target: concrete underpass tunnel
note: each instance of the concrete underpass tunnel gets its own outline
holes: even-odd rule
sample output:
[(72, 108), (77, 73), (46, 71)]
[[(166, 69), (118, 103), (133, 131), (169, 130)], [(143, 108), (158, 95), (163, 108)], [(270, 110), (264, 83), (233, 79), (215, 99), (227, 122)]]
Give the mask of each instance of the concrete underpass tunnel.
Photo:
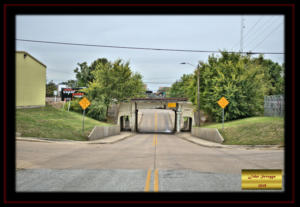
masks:
[(120, 131), (131, 131), (129, 116), (127, 115), (125, 116), (121, 116), (120, 119)]
[(137, 119), (137, 132), (146, 133), (174, 133), (176, 130), (176, 114), (175, 110), (169, 109), (140, 109), (136, 111)]
[(180, 129), (180, 131), (185, 132), (191, 132), (192, 126), (192, 118), (190, 117), (183, 117), (183, 120), (182, 125)]

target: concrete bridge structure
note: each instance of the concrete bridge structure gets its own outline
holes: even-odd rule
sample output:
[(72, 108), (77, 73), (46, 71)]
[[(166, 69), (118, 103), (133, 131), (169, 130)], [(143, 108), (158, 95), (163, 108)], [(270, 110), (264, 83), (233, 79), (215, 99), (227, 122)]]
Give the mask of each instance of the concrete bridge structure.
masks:
[(138, 126), (138, 121), (141, 117), (141, 113), (138, 112), (147, 109), (161, 109), (174, 111), (175, 115), (172, 121), (174, 124), (174, 128), (173, 132), (187, 131), (191, 131), (192, 126), (195, 125), (194, 116), (194, 107), (191, 102), (188, 102), (186, 98), (134, 98), (129, 101), (120, 103), (119, 107), (118, 114), (117, 124), (121, 126), (121, 130), (128, 130), (132, 131), (137, 132), (139, 131)]

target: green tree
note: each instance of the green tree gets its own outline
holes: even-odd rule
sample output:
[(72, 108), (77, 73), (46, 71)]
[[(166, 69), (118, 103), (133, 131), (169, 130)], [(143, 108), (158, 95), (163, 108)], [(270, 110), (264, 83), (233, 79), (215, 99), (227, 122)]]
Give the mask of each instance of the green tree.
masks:
[(94, 79), (92, 72), (96, 70), (96, 66), (97, 67), (100, 65), (104, 65), (109, 62), (108, 61), (106, 58), (100, 58), (92, 62), (90, 66), (88, 66), (87, 62), (80, 63), (76, 64), (80, 67), (75, 67), (77, 68), (73, 71), (76, 73), (76, 78), (78, 82), (78, 86), (81, 87), (87, 87), (89, 83), (93, 81)]
[[(216, 102), (223, 96), (229, 101), (229, 105), (225, 109), (225, 120), (232, 120), (262, 114), (264, 97), (266, 90), (267, 81), (265, 83), (264, 67), (256, 62), (251, 60), (250, 56), (243, 56), (240, 54), (233, 54), (225, 51), (221, 53), (221, 57), (218, 58), (213, 55), (208, 57), (208, 63), (199, 62), (198, 69), (200, 72), (200, 108), (211, 115), (214, 120), (221, 121), (222, 117), (222, 110)], [(196, 105), (196, 87), (197, 79), (195, 70), (194, 77), (188, 89), (188, 93), (191, 101)]]
[(108, 108), (111, 103), (124, 101), (130, 98), (135, 97), (144, 97), (145, 95), (144, 83), (142, 81), (142, 76), (138, 73), (133, 73), (130, 69), (129, 62), (124, 63), (120, 58), (112, 63), (108, 62), (104, 64), (102, 63), (98, 63), (95, 70), (92, 73), (94, 80), (90, 82), (89, 87), (85, 90), (90, 98), (93, 100), (97, 98), (102, 101), (106, 107), (106, 114)]
[(193, 75), (191, 74), (184, 74), (181, 78), (174, 83), (172, 85), (169, 91), (168, 96), (169, 97), (183, 98), (187, 98), (189, 97), (188, 93), (188, 89), (192, 81), (193, 77)]
[(264, 59), (263, 55), (260, 55), (258, 58), (254, 58), (253, 61), (258, 64), (262, 66), (264, 71), (264, 81), (268, 83), (267, 86), (266, 96), (267, 95), (273, 95), (284, 94), (284, 76), (283, 78), (284, 70), (284, 63), (283, 65), (279, 65), (279, 64), (269, 59)]
[(78, 85), (77, 80), (67, 80), (69, 81), (62, 82), (60, 83), (66, 85), (71, 88), (76, 88)]
[(53, 81), (52, 79), (51, 81), (46, 84), (46, 97), (53, 97), (54, 95), (54, 91), (57, 90), (57, 86), (56, 85)]

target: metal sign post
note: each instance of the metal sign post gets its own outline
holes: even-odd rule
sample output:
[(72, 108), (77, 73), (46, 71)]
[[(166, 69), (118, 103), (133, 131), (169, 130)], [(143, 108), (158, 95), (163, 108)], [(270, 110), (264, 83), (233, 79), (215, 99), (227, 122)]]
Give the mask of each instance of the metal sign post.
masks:
[(85, 110), (83, 110), (83, 114), (82, 127), (82, 131), (84, 134), (84, 122)]
[(83, 110), (83, 114), (82, 127), (82, 131), (84, 134), (84, 122), (85, 110), (90, 104), (89, 100), (88, 99), (84, 97), (83, 100), (82, 98), (80, 102), (79, 100), (79, 103)]
[(52, 91), (54, 92), (55, 99), (55, 103), (56, 101), (57, 91), (56, 90)]
[(222, 110), (222, 130), (224, 130), (224, 107)]
[(70, 105), (70, 99), (68, 102), (68, 111), (69, 113)]
[(65, 110), (65, 108), (66, 98), (64, 98), (63, 110)]

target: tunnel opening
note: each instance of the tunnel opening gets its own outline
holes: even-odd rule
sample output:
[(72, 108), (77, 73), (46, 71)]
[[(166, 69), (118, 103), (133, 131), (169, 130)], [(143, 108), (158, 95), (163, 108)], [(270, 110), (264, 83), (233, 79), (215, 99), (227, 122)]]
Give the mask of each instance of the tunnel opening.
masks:
[(177, 132), (176, 131), (176, 111), (171, 109), (165, 109), (165, 107), (159, 107), (161, 108), (149, 109), (142, 109), (136, 110), (136, 131), (140, 133), (168, 133), (168, 134)]
[(120, 119), (120, 131), (131, 131), (129, 116), (127, 115), (123, 116), (121, 116)]
[(183, 125), (181, 127), (180, 131), (183, 132), (191, 132), (192, 126), (192, 118), (190, 117), (183, 117)]

